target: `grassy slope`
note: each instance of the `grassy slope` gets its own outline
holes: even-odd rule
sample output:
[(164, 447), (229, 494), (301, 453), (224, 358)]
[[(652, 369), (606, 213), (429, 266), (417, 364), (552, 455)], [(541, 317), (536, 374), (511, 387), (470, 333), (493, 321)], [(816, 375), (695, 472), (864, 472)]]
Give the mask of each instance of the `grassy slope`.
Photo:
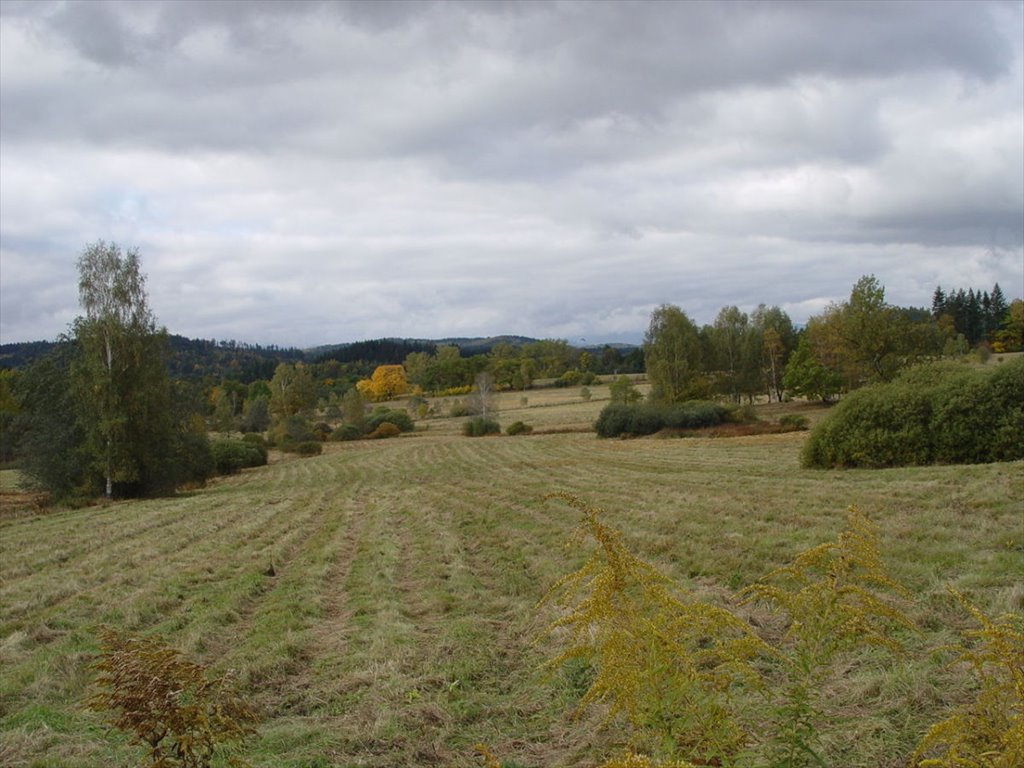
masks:
[[(0, 764), (12, 766), (125, 766), (138, 754), (81, 707), (98, 623), (159, 633), (194, 659), (237, 671), (264, 719), (249, 756), (254, 766), (473, 765), (472, 743), (486, 740), (500, 755), (522, 765), (574, 765), (590, 763), (620, 735), (613, 729), (597, 733), (597, 714), (571, 718), (578, 680), (540, 680), (536, 668), (552, 648), (531, 642), (544, 620), (534, 609), (538, 597), (581, 557), (561, 547), (577, 520), (570, 510), (541, 498), (552, 490), (570, 491), (607, 510), (609, 523), (625, 531), (635, 551), (681, 581), (718, 599), (843, 528), (845, 507), (855, 502), (879, 524), (891, 571), (921, 598), (910, 610), (926, 632), (909, 642), (918, 650), (950, 641), (967, 622), (942, 594), (953, 583), (991, 611), (1024, 610), (1024, 532), (1021, 519), (1022, 464), (836, 472), (805, 471), (797, 463), (802, 434), (725, 439), (601, 441), (586, 433), (474, 439), (458, 437), (458, 421), (435, 420), (428, 431), (394, 440), (328, 445), (324, 456), (276, 463), (177, 498), (11, 518), (0, 523)], [(922, 656), (894, 674), (873, 657), (852, 659), (844, 679), (829, 695), (846, 722), (832, 749), (837, 765), (899, 766), (924, 727), (966, 691), (960, 674)], [(600, 410), (602, 389), (593, 387), (596, 400), (582, 404), (576, 391), (531, 394), (524, 410), (517, 395), (503, 395), (503, 424), (520, 418), (546, 428), (586, 424)]]

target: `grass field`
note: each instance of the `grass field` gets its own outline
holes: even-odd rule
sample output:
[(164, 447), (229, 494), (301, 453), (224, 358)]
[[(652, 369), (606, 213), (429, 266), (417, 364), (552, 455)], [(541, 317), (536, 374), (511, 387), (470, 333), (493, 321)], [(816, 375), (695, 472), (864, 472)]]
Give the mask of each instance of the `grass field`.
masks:
[(843, 724), (829, 746), (836, 766), (901, 766), (928, 723), (969, 694), (967, 678), (926, 651), (953, 640), (970, 622), (943, 592), (955, 585), (991, 613), (1024, 610), (1024, 463), (873, 471), (812, 471), (799, 468), (798, 453), (806, 432), (722, 439), (601, 440), (578, 430), (592, 423), (608, 391), (598, 385), (588, 403), (573, 389), (501, 395), (501, 424), (521, 419), (552, 434), (474, 439), (459, 436), (459, 420), (431, 419), (424, 430), (392, 440), (326, 444), (322, 457), (282, 460), (174, 498), (67, 510), (6, 512), (0, 526), (0, 766), (128, 766), (142, 754), (82, 706), (90, 688), (90, 664), (99, 624), (158, 634), (193, 660), (236, 671), (262, 722), (246, 756), (255, 767), (478, 765), (471, 745), (482, 740), (512, 766), (593, 765), (623, 738), (616, 728), (599, 729), (600, 713), (572, 714), (584, 686), (576, 673), (544, 678), (537, 668), (555, 647), (537, 637), (552, 613), (535, 605), (555, 579), (581, 562), (581, 554), (563, 547), (578, 514), (543, 495), (565, 490), (607, 510), (606, 522), (625, 532), (632, 550), (678, 581), (717, 601), (842, 529), (848, 504), (858, 504), (880, 527), (886, 565), (917, 597), (907, 610), (923, 631), (907, 637), (911, 655), (894, 669), (873, 655), (852, 656), (828, 696)]

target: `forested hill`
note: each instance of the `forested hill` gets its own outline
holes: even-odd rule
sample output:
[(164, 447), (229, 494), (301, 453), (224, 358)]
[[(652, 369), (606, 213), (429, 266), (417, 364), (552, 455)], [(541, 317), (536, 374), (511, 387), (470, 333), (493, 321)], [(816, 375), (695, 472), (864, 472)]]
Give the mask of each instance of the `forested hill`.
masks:
[[(300, 349), (246, 344), (233, 341), (224, 341), (192, 339), (177, 335), (168, 335), (170, 353), (167, 370), (174, 379), (201, 379), (209, 377), (215, 380), (232, 379), (248, 383), (256, 379), (271, 379), (278, 364), (284, 362), (292, 363), (305, 360), (307, 355)], [(0, 369), (23, 369), (51, 351), (59, 342), (38, 341), (33, 342), (4, 344), (0, 346)]]
[(523, 336), (503, 335), (492, 337), (455, 337), (433, 340), (427, 339), (385, 338), (331, 346), (324, 346), (306, 352), (316, 362), (323, 362), (333, 360), (344, 363), (363, 361), (381, 364), (401, 364), (408, 354), (416, 352), (434, 354), (439, 346), (450, 346), (457, 347), (463, 357), (479, 354), (489, 354), (495, 346), (501, 344), (518, 347), (538, 340)]
[[(490, 354), (497, 346), (518, 347), (538, 342), (533, 338), (510, 335), (491, 337), (454, 337), (435, 340), (386, 338), (334, 345), (328, 345), (306, 350), (223, 341), (185, 338), (179, 335), (169, 335), (170, 354), (168, 369), (173, 379), (189, 379), (233, 380), (245, 383), (272, 378), (278, 364), (296, 362), (319, 363), (334, 361), (344, 364), (359, 364), (360, 375), (368, 375), (375, 365), (402, 363), (411, 352), (420, 352), (433, 355), (438, 347), (449, 346), (457, 347), (462, 357)], [(37, 341), (0, 345), (0, 369), (23, 369), (52, 350), (57, 342)], [(593, 347), (592, 353), (599, 357), (604, 347)], [(627, 345), (611, 345), (623, 351), (634, 347)]]
[(43, 341), (4, 344), (0, 344), (0, 369), (20, 369), (26, 367), (37, 359), (44, 356), (55, 346), (55, 342)]
[(271, 379), (277, 366), (282, 362), (293, 363), (306, 360), (306, 355), (302, 350), (295, 348), (281, 348), (273, 345), (267, 346), (240, 343), (233, 341), (197, 340), (171, 334), (169, 341), (171, 352), (168, 369), (172, 378), (186, 379), (195, 378), (231, 379), (247, 383), (261, 379)]

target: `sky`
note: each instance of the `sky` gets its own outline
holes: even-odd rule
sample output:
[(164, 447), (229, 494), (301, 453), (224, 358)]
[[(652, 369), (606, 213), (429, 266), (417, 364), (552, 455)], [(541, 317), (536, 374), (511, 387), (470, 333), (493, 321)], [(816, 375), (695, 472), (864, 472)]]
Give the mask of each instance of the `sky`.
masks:
[(162, 326), (185, 336), (304, 347), (382, 337), (433, 338), (514, 334), (590, 343), (640, 340), (657, 305), (678, 304), (698, 324), (710, 323), (723, 306), (779, 305), (798, 323), (845, 298), (861, 275), (875, 274), (893, 305), (929, 306), (934, 287), (990, 289), (997, 281), (1010, 299), (1024, 294), (1024, 7), (1021, 2), (368, 2), (61, 2), (1, 0), (0, 5), (0, 342), (54, 339), (79, 315), (76, 259), (99, 239), (139, 251), (152, 308)]

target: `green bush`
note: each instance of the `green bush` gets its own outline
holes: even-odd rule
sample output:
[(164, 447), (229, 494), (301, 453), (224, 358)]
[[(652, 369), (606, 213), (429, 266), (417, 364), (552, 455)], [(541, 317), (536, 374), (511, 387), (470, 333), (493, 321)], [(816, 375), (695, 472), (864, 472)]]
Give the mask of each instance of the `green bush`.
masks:
[(208, 479), (217, 473), (217, 469), (209, 440), (205, 432), (184, 431), (178, 434), (175, 448), (177, 471), (176, 483), (180, 485), (202, 485)]
[(370, 414), (366, 420), (365, 427), (367, 433), (371, 433), (377, 429), (380, 425), (386, 422), (390, 423), (395, 426), (402, 432), (410, 432), (414, 430), (414, 424), (412, 419), (408, 413), (404, 410), (377, 409)]
[(501, 430), (500, 425), (496, 421), (479, 417), (475, 417), (463, 423), (462, 430), (464, 436), (471, 437), (478, 437), (493, 434), (500, 434)]
[(312, 431), (318, 440), (325, 441), (329, 438), (332, 431), (330, 425), (325, 422), (319, 422), (313, 426)]
[(787, 431), (802, 431), (807, 429), (809, 422), (806, 416), (795, 414), (785, 414), (779, 418), (778, 423), (782, 427)]
[(344, 423), (335, 428), (331, 434), (330, 439), (333, 441), (345, 441), (358, 440), (363, 434), (361, 429), (356, 425), (348, 423)]
[(258, 449), (262, 458), (262, 461), (260, 465), (266, 465), (268, 458), (268, 448), (266, 440), (259, 433), (247, 433), (242, 436), (242, 441), (254, 445)]
[(323, 449), (322, 442), (318, 440), (312, 440), (299, 443), (291, 443), (281, 449), (285, 451), (303, 456), (312, 456), (322, 454)]
[(223, 475), (234, 474), (244, 468), (259, 466), (267, 464), (266, 451), (257, 444), (243, 440), (222, 438), (210, 442), (210, 449), (217, 473)]
[(315, 441), (317, 437), (307, 419), (299, 415), (292, 415), (280, 421), (271, 429), (269, 437), (272, 444), (277, 446), (284, 450), (291, 450), (286, 446), (304, 442)]
[(939, 363), (911, 369), (891, 383), (867, 387), (852, 393), (815, 427), (803, 449), (802, 460), (807, 467), (879, 467), (944, 463), (980, 463), (1024, 458), (1024, 404), (1020, 395), (1024, 390), (1024, 359), (993, 370), (970, 368), (961, 364)]
[(533, 432), (533, 427), (521, 421), (516, 421), (509, 425), (505, 432), (511, 436), (523, 434), (529, 434)]
[(582, 381), (584, 375), (579, 371), (574, 369), (566, 371), (553, 382), (555, 387), (562, 388), (579, 385)]
[(719, 425), (724, 421), (730, 412), (725, 406), (716, 403), (703, 401), (691, 401), (669, 406), (653, 404), (610, 404), (602, 410), (595, 424), (595, 429), (599, 437), (638, 436), (653, 434), (663, 429), (692, 429)]

